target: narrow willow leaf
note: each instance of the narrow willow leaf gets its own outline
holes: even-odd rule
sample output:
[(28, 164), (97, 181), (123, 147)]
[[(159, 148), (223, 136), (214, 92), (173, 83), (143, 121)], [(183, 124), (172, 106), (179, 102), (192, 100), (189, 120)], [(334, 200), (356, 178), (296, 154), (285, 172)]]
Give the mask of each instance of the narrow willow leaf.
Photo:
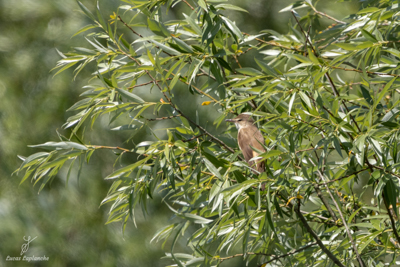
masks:
[(96, 21), (95, 16), (91, 13), (89, 9), (88, 9), (79, 1), (77, 1), (78, 4), (81, 9), (91, 20)]
[(234, 5), (230, 4), (220, 4), (215, 6), (216, 9), (226, 9), (238, 11), (244, 12), (248, 13), (248, 11), (244, 9)]
[(244, 74), (251, 76), (261, 76), (262, 74), (263, 73), (253, 68), (247, 67), (245, 68), (243, 68), (237, 69), (238, 72)]
[(184, 213), (182, 214), (177, 214), (179, 217), (179, 215), (193, 223), (198, 224), (208, 224), (214, 220), (207, 219), (202, 217), (195, 214), (188, 213)]
[(178, 75), (177, 73), (171, 81), (169, 85), (169, 88), (172, 89), (173, 89), (180, 78), (180, 73), (178, 73)]
[(189, 24), (194, 32), (198, 35), (201, 35), (202, 34), (202, 30), (201, 29), (195, 21), (194, 19), (189, 16), (188, 16), (185, 14), (183, 14), (186, 20)]
[(187, 44), (183, 41), (177, 38), (173, 37), (172, 38), (180, 48), (188, 53), (193, 53), (193, 50), (191, 46)]
[(128, 173), (130, 173), (140, 166), (150, 158), (152, 156), (147, 156), (147, 157), (134, 163), (124, 167), (116, 171), (109, 175), (105, 178), (106, 180), (119, 178), (120, 177)]
[(333, 142), (335, 150), (337, 151), (339, 155), (343, 158), (342, 151), (341, 153), (341, 148), (339, 139), (335, 136), (333, 138)]
[(141, 103), (145, 103), (145, 101), (143, 99), (136, 95), (126, 90), (118, 88), (116, 88), (116, 91), (120, 93), (121, 95), (125, 97), (129, 100), (131, 100), (135, 102)]
[(203, 159), (203, 160), (208, 170), (210, 170), (211, 173), (221, 180), (223, 180), (223, 178), (218, 170), (208, 159), (204, 158)]
[(231, 21), (227, 18), (223, 16), (219, 17), (221, 18), (226, 26), (234, 35), (235, 39), (243, 40), (243, 35), (240, 30), (236, 25), (236, 24)]
[(374, 109), (375, 109), (377, 105), (378, 105), (389, 89), (397, 78), (398, 77), (394, 77), (391, 81), (387, 83), (383, 89), (379, 94), (375, 103), (374, 104)]
[(178, 51), (172, 48), (158, 42), (154, 40), (150, 39), (150, 41), (154, 43), (156, 45), (161, 49), (166, 52), (173, 55), (178, 56), (182, 54)]
[(137, 125), (129, 124), (128, 125), (124, 125), (116, 127), (111, 129), (113, 131), (119, 131), (130, 130), (137, 129), (138, 127)]
[(208, 8), (206, 2), (203, 0), (198, 0), (198, 3), (200, 7), (206, 11), (208, 11)]
[(292, 95), (292, 96), (289, 103), (288, 110), (288, 115), (290, 115), (294, 101), (296, 96), (296, 92), (295, 91)]
[(377, 40), (372, 34), (367, 31), (363, 29), (361, 31), (363, 36), (370, 41), (375, 43), (376, 41), (377, 43)]
[(320, 65), (321, 64), (318, 59), (314, 54), (312, 50), (308, 48), (308, 56), (313, 63), (317, 65)]
[(30, 145), (29, 147), (33, 147), (49, 149), (59, 149), (57, 150), (64, 149), (72, 149), (87, 150), (89, 149), (85, 146), (74, 142), (47, 142), (43, 144), (34, 145)]
[(268, 74), (273, 76), (277, 76), (277, 74), (275, 70), (270, 66), (266, 63), (257, 59), (256, 57), (255, 60), (256, 62), (262, 70), (263, 71)]
[(93, 29), (99, 27), (96, 25), (91, 24), (86, 26), (85, 26), (75, 33), (72, 37), (73, 37), (80, 34), (81, 33), (82, 33), (88, 30)]

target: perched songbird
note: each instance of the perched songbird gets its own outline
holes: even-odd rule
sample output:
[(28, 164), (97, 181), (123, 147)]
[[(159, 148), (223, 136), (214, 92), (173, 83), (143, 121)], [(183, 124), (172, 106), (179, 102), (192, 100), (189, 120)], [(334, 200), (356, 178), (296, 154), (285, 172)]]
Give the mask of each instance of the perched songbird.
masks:
[(250, 160), (255, 157), (256, 157), (260, 154), (252, 148), (254, 148), (259, 151), (264, 152), (266, 151), (263, 146), (265, 141), (263, 136), (250, 115), (240, 114), (236, 118), (232, 119), (228, 119), (224, 121), (230, 122), (234, 122), (238, 130), (238, 134), (237, 138), (239, 147), (242, 152), (244, 156), (246, 161), (252, 169), (258, 171), (253, 173), (261, 173), (265, 171), (265, 163), (261, 159), (255, 160)]

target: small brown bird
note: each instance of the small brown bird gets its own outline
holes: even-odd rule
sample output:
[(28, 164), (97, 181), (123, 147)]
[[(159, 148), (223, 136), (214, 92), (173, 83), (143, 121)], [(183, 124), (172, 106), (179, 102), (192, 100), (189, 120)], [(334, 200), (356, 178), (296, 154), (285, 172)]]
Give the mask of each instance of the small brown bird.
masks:
[(237, 138), (239, 147), (242, 152), (244, 156), (246, 161), (253, 170), (254, 173), (261, 173), (265, 171), (265, 162), (260, 159), (249, 161), (253, 158), (256, 157), (260, 154), (251, 148), (255, 148), (259, 151), (265, 152), (266, 151), (261, 144), (265, 145), (264, 144), (264, 138), (257, 126), (256, 127), (255, 122), (250, 115), (240, 114), (236, 118), (232, 119), (227, 119), (224, 121), (230, 122), (234, 122), (238, 130), (238, 134)]

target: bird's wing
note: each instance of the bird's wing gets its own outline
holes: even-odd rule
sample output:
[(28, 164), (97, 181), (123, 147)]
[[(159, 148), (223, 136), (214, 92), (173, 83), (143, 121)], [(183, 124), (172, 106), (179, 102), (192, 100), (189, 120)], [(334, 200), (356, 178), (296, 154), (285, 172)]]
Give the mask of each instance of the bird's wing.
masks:
[(238, 141), (240, 149), (241, 149), (246, 161), (249, 165), (258, 170), (256, 171), (262, 172), (265, 170), (265, 166), (264, 162), (249, 162), (251, 158), (258, 156), (258, 153), (251, 148), (252, 147), (260, 151), (265, 152), (264, 147), (260, 144), (264, 144), (264, 139), (260, 131), (255, 127), (247, 127), (239, 130), (238, 135)]

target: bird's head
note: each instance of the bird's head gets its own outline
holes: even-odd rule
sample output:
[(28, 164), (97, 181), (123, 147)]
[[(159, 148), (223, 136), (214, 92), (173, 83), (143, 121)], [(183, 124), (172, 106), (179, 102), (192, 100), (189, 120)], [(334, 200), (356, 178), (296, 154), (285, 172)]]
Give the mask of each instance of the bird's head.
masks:
[(236, 117), (232, 119), (227, 119), (224, 121), (230, 122), (234, 122), (238, 130), (245, 127), (254, 125), (255, 122), (254, 121), (250, 115), (245, 114), (241, 114)]

